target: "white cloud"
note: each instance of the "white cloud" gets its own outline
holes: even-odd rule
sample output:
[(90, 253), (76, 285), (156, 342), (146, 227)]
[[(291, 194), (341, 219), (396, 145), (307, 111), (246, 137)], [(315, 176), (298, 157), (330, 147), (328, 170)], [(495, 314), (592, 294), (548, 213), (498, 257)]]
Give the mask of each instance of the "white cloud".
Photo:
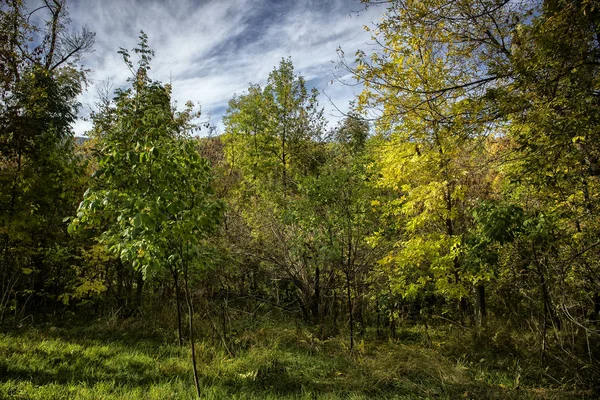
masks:
[[(357, 90), (337, 83), (328, 85), (334, 78), (333, 71), (337, 58), (336, 49), (341, 46), (348, 55), (360, 48), (366, 49), (370, 37), (361, 27), (378, 19), (382, 10), (375, 7), (357, 14), (351, 11), (361, 8), (360, 2), (351, 0), (313, 1), (244, 0), (208, 1), (181, 0), (166, 2), (161, 1), (123, 0), (102, 1), (82, 0), (71, 2), (69, 6), (70, 15), (75, 25), (87, 25), (97, 34), (95, 52), (86, 56), (84, 65), (91, 70), (90, 77), (91, 85), (81, 97), (83, 115), (97, 102), (96, 85), (109, 78), (115, 88), (124, 85), (129, 73), (116, 51), (121, 47), (129, 49), (135, 46), (140, 29), (148, 34), (150, 47), (155, 50), (156, 56), (152, 64), (151, 78), (165, 82), (172, 81), (174, 100), (183, 105), (188, 99), (200, 103), (204, 113), (212, 113), (212, 122), (218, 125), (229, 100), (234, 94), (245, 90), (250, 82), (264, 84), (269, 74), (282, 58), (291, 56), (296, 70), (321, 91), (325, 90), (338, 108), (345, 109)], [(324, 95), (320, 100), (326, 111), (326, 116), (333, 122), (334, 108)], [(77, 134), (81, 134), (90, 124), (80, 120), (74, 127)]]

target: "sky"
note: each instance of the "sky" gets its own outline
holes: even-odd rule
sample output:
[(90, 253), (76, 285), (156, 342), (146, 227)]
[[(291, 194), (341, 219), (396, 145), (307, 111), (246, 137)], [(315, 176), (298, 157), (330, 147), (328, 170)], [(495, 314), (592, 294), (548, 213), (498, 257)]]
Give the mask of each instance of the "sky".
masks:
[(75, 28), (85, 25), (96, 34), (95, 50), (83, 58), (83, 63), (89, 70), (90, 84), (80, 98), (82, 104), (81, 117), (74, 126), (75, 134), (81, 136), (92, 124), (85, 119), (99, 98), (97, 88), (109, 85), (113, 90), (124, 85), (130, 74), (118, 53), (119, 48), (131, 49), (137, 44), (140, 29), (148, 35), (150, 47), (156, 52), (149, 77), (166, 83), (171, 82), (173, 87), (173, 99), (182, 107), (188, 99), (200, 105), (204, 116), (222, 132), (223, 128), (221, 120), (227, 109), (227, 102), (236, 94), (243, 94), (251, 83), (265, 84), (269, 74), (282, 58), (292, 57), (295, 71), (305, 77), (308, 87), (315, 87), (321, 92), (320, 101), (331, 128), (342, 117), (338, 110), (347, 111), (349, 102), (361, 91), (351, 76), (337, 66), (338, 56), (336, 50), (341, 47), (350, 62), (359, 48), (368, 52), (371, 41), (370, 34), (362, 28), (378, 21), (383, 10), (377, 7), (366, 8), (357, 0), (146, 0), (72, 0), (67, 2), (69, 14)]

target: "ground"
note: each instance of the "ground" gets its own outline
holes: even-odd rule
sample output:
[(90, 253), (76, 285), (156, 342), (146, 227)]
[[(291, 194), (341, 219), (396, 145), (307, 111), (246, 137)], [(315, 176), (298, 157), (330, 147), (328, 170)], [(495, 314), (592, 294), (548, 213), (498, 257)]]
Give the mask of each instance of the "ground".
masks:
[[(407, 330), (396, 340), (359, 341), (351, 353), (345, 337), (320, 340), (307, 328), (283, 324), (272, 324), (232, 338), (227, 347), (202, 338), (196, 346), (203, 398), (211, 399), (584, 399), (594, 397), (550, 383), (546, 384), (532, 381), (519, 363), (501, 363), (443, 355), (441, 349), (443, 343), (430, 339), (429, 345), (422, 345), (417, 329)], [(175, 341), (162, 335), (144, 333), (144, 327), (131, 324), (125, 327), (88, 326), (84, 327), (31, 327), (0, 332), (0, 398), (29, 399), (192, 399), (195, 394), (188, 347), (179, 348)]]

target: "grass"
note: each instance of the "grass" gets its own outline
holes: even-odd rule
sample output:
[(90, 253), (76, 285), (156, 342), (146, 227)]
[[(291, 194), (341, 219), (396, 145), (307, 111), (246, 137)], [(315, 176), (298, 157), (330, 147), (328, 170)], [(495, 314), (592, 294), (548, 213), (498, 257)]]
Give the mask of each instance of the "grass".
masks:
[[(238, 336), (227, 351), (206, 341), (198, 343), (197, 354), (203, 397), (209, 399), (500, 399), (581, 399), (585, 396), (518, 381), (519, 365), (486, 369), (486, 362), (476, 363), (460, 358), (444, 357), (436, 346), (425, 347), (407, 331), (406, 339), (397, 341), (359, 342), (356, 351), (350, 354), (343, 339), (318, 340), (309, 330), (286, 325), (271, 325)], [(181, 348), (157, 336), (143, 335), (131, 328), (106, 330), (99, 327), (62, 329), (56, 328), (35, 329), (0, 334), (0, 398), (37, 399), (192, 399), (195, 393), (187, 348)]]

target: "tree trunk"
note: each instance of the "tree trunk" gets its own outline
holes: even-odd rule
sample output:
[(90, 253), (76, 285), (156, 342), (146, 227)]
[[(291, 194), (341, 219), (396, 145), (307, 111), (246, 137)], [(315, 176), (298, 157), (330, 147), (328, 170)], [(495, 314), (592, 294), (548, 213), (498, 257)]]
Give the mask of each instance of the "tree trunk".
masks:
[(320, 322), (320, 312), (319, 314), (320, 306), (320, 270), (318, 266), (315, 269), (315, 276), (314, 293), (311, 306), (311, 310), (315, 324)]
[(383, 338), (382, 332), (381, 329), (381, 311), (379, 303), (379, 299), (377, 296), (376, 301), (376, 331), (377, 339), (379, 340)]
[(337, 333), (337, 324), (338, 310), (337, 291), (334, 287), (333, 292), (333, 311), (332, 309), (333, 315), (333, 328)]
[(135, 308), (136, 308), (135, 312), (136, 314), (140, 313), (141, 307), (142, 305), (143, 295), (144, 277), (142, 271), (137, 271), (135, 276), (136, 282)]
[(194, 310), (191, 297), (189, 290), (188, 279), (188, 269), (185, 265), (183, 269), (184, 273), (184, 285), (185, 297), (188, 309), (188, 317), (189, 335), (191, 350), (191, 355), (195, 386), (198, 398), (201, 398), (201, 393), (200, 389), (196, 363), (195, 350), (195, 343), (193, 322), (194, 314)]
[(283, 196), (286, 197), (287, 193), (287, 173), (286, 169), (287, 165), (286, 156), (286, 128), (284, 123), (284, 126), (282, 134), (282, 161), (283, 167), (282, 176)]
[(480, 283), (475, 286), (475, 312), (476, 322), (479, 327), (484, 326), (485, 320), (487, 313), (485, 297), (485, 287), (483, 283)]
[(592, 319), (594, 321), (599, 321), (600, 319), (600, 294), (599, 292), (595, 292), (593, 296), (594, 309), (594, 313)]
[(117, 313), (123, 314), (122, 310), (124, 310), (126, 306), (126, 302), (124, 298), (124, 292), (123, 294), (125, 284), (124, 281), (124, 268), (122, 262), (120, 258), (118, 258), (116, 264), (117, 274), (117, 278), (116, 276), (117, 281), (116, 285), (117, 287), (116, 291), (117, 303)]
[(171, 267), (171, 271), (174, 281), (175, 297), (176, 301), (177, 315), (178, 342), (180, 348), (183, 344), (182, 335), (182, 324), (181, 315), (180, 294), (180, 290), (178, 282), (178, 274), (177, 270), (173, 267)]
[(353, 350), (354, 340), (354, 328), (353, 313), (351, 297), (351, 289), (350, 276), (349, 271), (344, 272), (346, 276), (347, 290), (347, 300), (349, 316), (350, 339), (350, 350), (352, 351)]

